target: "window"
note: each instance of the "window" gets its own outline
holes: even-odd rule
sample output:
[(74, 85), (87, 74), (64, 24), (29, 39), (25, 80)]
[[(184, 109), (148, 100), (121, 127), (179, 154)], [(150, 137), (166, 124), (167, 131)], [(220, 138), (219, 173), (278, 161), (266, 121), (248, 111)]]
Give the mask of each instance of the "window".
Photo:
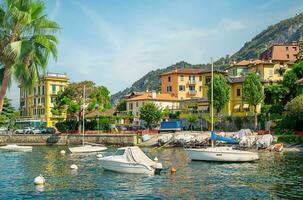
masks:
[(55, 97), (51, 97), (51, 103), (54, 103), (55, 101)]
[(38, 95), (40, 95), (40, 86), (38, 86)]
[(167, 92), (172, 92), (172, 86), (167, 86)]
[(184, 81), (184, 75), (180, 75), (180, 81)]
[(45, 104), (45, 97), (42, 97), (41, 99), (41, 103), (44, 104)]
[(52, 93), (55, 94), (56, 92), (56, 85), (52, 85)]
[(34, 105), (36, 105), (36, 98), (34, 98)]
[(45, 93), (45, 86), (43, 84), (42, 89), (42, 95), (46, 94)]
[(190, 75), (189, 78), (190, 81), (194, 81), (195, 80), (195, 76), (194, 75)]
[(200, 92), (202, 92), (202, 86), (200, 86), (199, 89)]
[(286, 47), (286, 51), (290, 50), (288, 49), (290, 48)]
[(241, 89), (239, 87), (236, 91), (236, 95), (239, 96), (241, 96)]
[(285, 55), (287, 56), (287, 59), (289, 59), (289, 54)]
[(140, 106), (139, 105), (137, 101), (136, 103), (136, 107)]
[(205, 80), (205, 84), (208, 84), (211, 80), (211, 76), (206, 76)]
[(168, 82), (171, 82), (171, 77), (169, 76), (168, 78)]
[(129, 109), (132, 110), (133, 108), (133, 103), (129, 103)]
[(195, 86), (189, 86), (189, 90), (191, 91), (195, 91)]
[(34, 95), (36, 95), (36, 87), (34, 87)]
[(185, 86), (183, 85), (179, 85), (179, 91), (185, 91)]
[(293, 47), (293, 50), (296, 51), (297, 51), (297, 47)]
[(125, 150), (123, 149), (119, 149), (121, 150), (117, 150), (115, 154), (116, 155), (124, 155)]
[(41, 102), (41, 99), (39, 97), (38, 99), (38, 104), (42, 103)]
[(269, 77), (273, 77), (273, 70), (269, 70)]
[(200, 74), (199, 79), (199, 81), (202, 82), (202, 76)]

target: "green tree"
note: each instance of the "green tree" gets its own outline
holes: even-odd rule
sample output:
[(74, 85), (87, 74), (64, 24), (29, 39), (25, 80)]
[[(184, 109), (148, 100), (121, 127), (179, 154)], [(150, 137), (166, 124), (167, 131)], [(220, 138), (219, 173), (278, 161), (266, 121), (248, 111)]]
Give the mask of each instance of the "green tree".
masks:
[(280, 84), (275, 84), (273, 85), (268, 85), (264, 87), (264, 92), (265, 96), (264, 103), (267, 104), (279, 104), (285, 102), (285, 99), (288, 93), (289, 93), (289, 89), (286, 87)]
[[(213, 85), (213, 106), (216, 112), (217, 113), (218, 113), (224, 108), (225, 104), (229, 101), (230, 97), (230, 87), (227, 82), (227, 81), (223, 75), (219, 74), (214, 76)], [(211, 102), (211, 82), (209, 82), (208, 87), (208, 101)]]
[(57, 53), (57, 47), (56, 49), (57, 40), (54, 35), (59, 29), (59, 25), (55, 22), (48, 19), (45, 13), (45, 7), (43, 1), (31, 0), (8, 0), (1, 3), (0, 10), (0, 77), (1, 81), (0, 100), (0, 112), (2, 111), (5, 95), (12, 78), (14, 77), (18, 83), (26, 88), (30, 88), (38, 81), (40, 73), (45, 73), (50, 54), (56, 59)]
[[(96, 86), (94, 82), (90, 81), (84, 81), (79, 83), (72, 83), (67, 86), (63, 91), (59, 92), (56, 98), (54, 103), (54, 107), (51, 112), (54, 114), (59, 115), (63, 113), (67, 113), (68, 120), (75, 120), (80, 122), (82, 118), (84, 110), (90, 111), (98, 107), (98, 110), (102, 111), (106, 110), (110, 108), (110, 103), (109, 92), (107, 88), (103, 86)], [(85, 87), (85, 109), (83, 108), (84, 100), (84, 85)], [(81, 130), (81, 123), (79, 123), (78, 130)]]
[(187, 118), (189, 123), (190, 123), (191, 131), (193, 130), (194, 124), (198, 121), (198, 117), (197, 114), (193, 114), (193, 113), (187, 116), (189, 117)]
[(303, 95), (300, 95), (298, 96), (288, 103), (287, 103), (285, 107), (286, 113), (292, 117), (299, 119), (302, 123), (303, 121)]
[(127, 104), (125, 99), (121, 99), (117, 105), (117, 111), (121, 111), (120, 112), (122, 111), (126, 111), (127, 109)]
[(140, 119), (145, 121), (147, 124), (147, 125), (149, 129), (151, 125), (157, 123), (161, 120), (162, 116), (162, 112), (160, 108), (156, 105), (154, 103), (148, 102), (149, 103), (145, 103), (140, 109)]
[(17, 112), (13, 106), (11, 104), (11, 100), (5, 97), (4, 100), (3, 109), (0, 115), (0, 127), (2, 126), (6, 126), (10, 129), (13, 128), (15, 121), (19, 116), (19, 112)]
[(299, 94), (299, 88), (300, 88), (296, 83), (296, 81), (302, 78), (303, 78), (303, 61), (300, 62), (296, 63), (295, 63), (292, 69), (286, 72), (285, 76), (284, 74), (282, 85), (287, 88), (288, 88), (288, 92), (286, 96), (286, 102), (289, 102)]
[(247, 75), (243, 84), (243, 100), (254, 107), (255, 125), (255, 129), (257, 129), (257, 123), (258, 125), (257, 116), (257, 105), (261, 103), (263, 103), (262, 102), (264, 98), (264, 92), (263, 87), (261, 83), (260, 78), (255, 72), (251, 73), (250, 73)]

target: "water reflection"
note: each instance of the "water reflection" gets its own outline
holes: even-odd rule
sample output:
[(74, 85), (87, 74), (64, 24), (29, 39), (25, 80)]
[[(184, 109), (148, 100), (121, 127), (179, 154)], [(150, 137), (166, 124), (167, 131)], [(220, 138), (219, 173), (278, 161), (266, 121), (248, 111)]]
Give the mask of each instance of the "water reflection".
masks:
[[(149, 148), (142, 149), (152, 158), (157, 157), (165, 167), (174, 166), (177, 170), (176, 174), (165, 173), (159, 176), (153, 176), (130, 174), (121, 174), (102, 170), (96, 154), (88, 155), (61, 155), (60, 151), (66, 147), (34, 147), (33, 152), (29, 153), (0, 152), (0, 186), (1, 190), (0, 199), (41, 198), (41, 199), (50, 198), (54, 199), (59, 198), (70, 199), (74, 198), (135, 199), (174, 199), (178, 198), (187, 199), (235, 199), (235, 194), (238, 199), (272, 199), (287, 198), (302, 199), (303, 195), (302, 183), (303, 171), (302, 165), (303, 159), (302, 153), (280, 153), (260, 152), (261, 160), (255, 163), (225, 163), (191, 162), (182, 148), (171, 148), (157, 150)], [(37, 188), (33, 183), (33, 178), (42, 173), (46, 180), (46, 186)], [(76, 164), (80, 169), (70, 170), (70, 164)], [(113, 153), (116, 149), (109, 149), (109, 154)]]

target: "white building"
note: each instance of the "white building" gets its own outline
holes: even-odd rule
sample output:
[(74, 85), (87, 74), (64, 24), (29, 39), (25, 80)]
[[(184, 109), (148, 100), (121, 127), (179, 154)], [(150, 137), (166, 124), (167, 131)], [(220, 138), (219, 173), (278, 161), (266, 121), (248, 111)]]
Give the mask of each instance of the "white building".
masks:
[(147, 102), (151, 102), (158, 106), (161, 110), (162, 109), (168, 108), (170, 110), (178, 110), (179, 108), (179, 103), (178, 99), (170, 94), (165, 93), (165, 94), (158, 93), (154, 92), (146, 92), (141, 95), (128, 99), (127, 100), (127, 110), (128, 112), (132, 112), (132, 114), (134, 117), (134, 123), (135, 123), (139, 124), (140, 120), (139, 121), (140, 113), (140, 108)]

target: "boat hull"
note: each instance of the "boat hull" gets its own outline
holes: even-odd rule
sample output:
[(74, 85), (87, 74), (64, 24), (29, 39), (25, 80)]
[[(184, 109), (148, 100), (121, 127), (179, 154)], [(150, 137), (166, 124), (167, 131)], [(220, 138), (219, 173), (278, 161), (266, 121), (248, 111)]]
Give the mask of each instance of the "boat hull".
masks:
[(257, 153), (253, 152), (242, 151), (238, 150), (234, 150), (226, 148), (208, 148), (204, 149), (187, 149), (188, 156), (189, 156), (191, 160), (205, 161), (226, 162), (246, 162), (259, 160), (259, 157)]
[(8, 145), (0, 147), (0, 149), (2, 149), (8, 151), (14, 151), (23, 152), (27, 152), (32, 151), (32, 147), (31, 146), (27, 146), (11, 145)]
[(102, 146), (96, 146), (87, 145), (83, 146), (75, 147), (70, 147), (68, 148), (71, 153), (89, 153), (100, 152), (106, 150), (107, 150), (107, 148)]
[(107, 160), (101, 159), (101, 165), (103, 168), (103, 169), (111, 171), (123, 173), (142, 174), (149, 174), (151, 175), (155, 173), (155, 170), (152, 168), (142, 164), (136, 163), (119, 162), (110, 160)]

